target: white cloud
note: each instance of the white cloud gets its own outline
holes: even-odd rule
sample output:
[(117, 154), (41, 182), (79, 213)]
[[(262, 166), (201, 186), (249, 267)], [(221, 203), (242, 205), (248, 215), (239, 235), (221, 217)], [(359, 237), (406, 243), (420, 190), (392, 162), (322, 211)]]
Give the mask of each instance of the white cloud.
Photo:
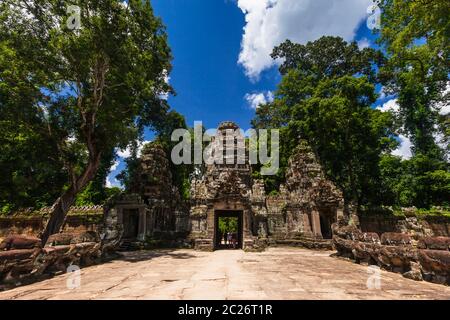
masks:
[(435, 107), (441, 115), (446, 115), (450, 113), (450, 105), (449, 98), (450, 100), (449, 94), (450, 96), (450, 83), (447, 83), (446, 89), (442, 93), (442, 102), (436, 103)]
[(394, 113), (399, 111), (399, 106), (397, 100), (398, 99), (392, 99), (388, 101), (381, 106), (379, 106), (375, 109), (381, 110), (379, 111), (385, 112), (389, 111), (394, 112)]
[(251, 94), (247, 93), (244, 97), (248, 104), (251, 108), (256, 110), (260, 105), (265, 104), (274, 100), (274, 96), (272, 92), (268, 91), (266, 92), (253, 93)]
[[(170, 80), (171, 78), (167, 72), (168, 71), (164, 71), (164, 79), (165, 83), (170, 84)], [(169, 96), (169, 93), (165, 92), (159, 94), (160, 99), (164, 100), (168, 100)]]
[(108, 177), (107, 175), (105, 186), (108, 188), (117, 187), (122, 188), (122, 186), (120, 182), (115, 178), (113, 178), (111, 174)]
[(411, 149), (412, 145), (411, 140), (407, 137), (403, 135), (399, 135), (400, 143), (399, 147), (391, 153), (396, 156), (400, 156), (403, 159), (409, 159), (412, 157), (412, 153)]
[(118, 149), (117, 152), (118, 156), (122, 158), (129, 158), (131, 155), (131, 151), (130, 147), (125, 148), (127, 149)]
[(370, 42), (367, 38), (363, 38), (361, 39), (360, 39), (357, 43), (360, 50), (367, 48), (371, 47), (370, 46)]
[(252, 79), (257, 80), (261, 72), (275, 64), (270, 55), (274, 47), (288, 39), (294, 42), (303, 44), (309, 41), (313, 41), (325, 35), (340, 36), (349, 41), (354, 39), (356, 26), (367, 16), (367, 8), (372, 4), (372, 0), (237, 0), (237, 4), (244, 14), (246, 23), (241, 44), (241, 50), (238, 61), (245, 69), (246, 75)]
[(111, 188), (112, 186), (112, 181), (111, 183), (110, 178), (111, 177), (107, 176), (106, 181), (106, 186), (107, 188)]
[(110, 172), (115, 171), (118, 167), (120, 163), (119, 159), (118, 161), (117, 159), (113, 164), (110, 169)]
[[(122, 158), (129, 158), (131, 155), (131, 148), (129, 145), (127, 148), (123, 149), (116, 149), (117, 155)], [(144, 145), (151, 142), (152, 141), (137, 141), (138, 145), (137, 156), (140, 157), (141, 153), (141, 151)]]
[[(395, 150), (392, 151), (392, 155), (399, 156), (403, 159), (410, 159), (412, 156), (412, 150), (411, 152), (412, 143), (410, 139), (406, 136), (401, 134), (398, 137), (400, 143), (399, 147)], [(398, 104), (397, 99), (391, 99), (385, 103), (381, 106), (377, 107), (377, 109), (383, 112), (389, 112), (387, 111), (395, 112), (393, 113), (398, 112), (399, 108)]]
[(395, 94), (387, 92), (386, 88), (383, 86), (378, 93), (380, 94), (379, 98), (378, 98), (379, 100), (392, 99), (396, 96)]

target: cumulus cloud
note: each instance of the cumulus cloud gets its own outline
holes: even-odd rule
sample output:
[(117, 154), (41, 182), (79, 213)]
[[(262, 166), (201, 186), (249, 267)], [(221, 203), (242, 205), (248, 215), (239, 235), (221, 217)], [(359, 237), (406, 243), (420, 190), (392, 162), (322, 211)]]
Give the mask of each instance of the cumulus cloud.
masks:
[(388, 101), (381, 106), (379, 106), (375, 109), (381, 110), (379, 111), (385, 112), (389, 111), (394, 112), (394, 113), (399, 111), (399, 106), (397, 100), (398, 99), (392, 99)]
[(400, 156), (403, 159), (410, 159), (412, 156), (412, 152), (411, 150), (412, 144), (411, 140), (407, 137), (403, 135), (399, 135), (400, 144), (398, 148), (391, 153), (396, 156)]
[(121, 161), (118, 160), (114, 161), (114, 162), (110, 169), (111, 172), (116, 170), (118, 167), (120, 163), (120, 162)]
[(247, 76), (254, 80), (258, 79), (261, 72), (275, 64), (270, 55), (273, 48), (287, 39), (303, 44), (309, 41), (313, 41), (325, 35), (340, 36), (349, 41), (354, 39), (356, 26), (367, 16), (367, 8), (372, 4), (372, 0), (237, 0), (237, 5), (245, 15), (245, 25), (241, 45), (241, 50), (238, 61), (244, 68)]
[[(168, 84), (170, 84), (170, 80), (171, 78), (167, 72), (168, 71), (164, 71), (164, 81)], [(169, 93), (165, 92), (159, 94), (160, 99), (167, 100), (168, 100), (169, 96)]]
[[(129, 158), (131, 155), (131, 146), (126, 147), (128, 148), (122, 149), (117, 149), (116, 151), (118, 156), (124, 159)], [(141, 151), (144, 145), (151, 142), (152, 141), (137, 141), (138, 145), (137, 156), (140, 157)]]
[(434, 106), (437, 111), (442, 115), (446, 115), (450, 113), (450, 101), (449, 103), (450, 97), (450, 83), (447, 83), (446, 89), (442, 93), (442, 101), (438, 103)]
[(251, 108), (256, 110), (260, 105), (265, 104), (269, 102), (272, 102), (274, 99), (273, 93), (270, 91), (266, 91), (268, 92), (251, 93), (251, 94), (247, 93), (244, 97), (250, 107)]
[(107, 175), (105, 186), (108, 188), (117, 187), (121, 188), (122, 186), (119, 181), (115, 178), (113, 178), (110, 174), (108, 177)]

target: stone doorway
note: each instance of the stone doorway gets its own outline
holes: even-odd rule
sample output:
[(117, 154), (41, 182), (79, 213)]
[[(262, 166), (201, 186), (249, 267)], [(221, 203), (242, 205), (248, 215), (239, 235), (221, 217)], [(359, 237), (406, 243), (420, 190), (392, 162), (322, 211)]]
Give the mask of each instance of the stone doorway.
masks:
[(137, 209), (124, 209), (123, 212), (123, 229), (124, 227), (123, 234), (123, 238), (126, 239), (135, 239), (138, 237), (139, 231), (139, 210)]
[(320, 226), (321, 232), (323, 239), (332, 239), (332, 231), (331, 226), (334, 222), (334, 220), (331, 214), (332, 213), (327, 212), (326, 214), (321, 213), (319, 217), (320, 217)]
[(214, 247), (215, 250), (222, 249), (242, 249), (243, 237), (243, 210), (215, 210), (215, 225), (214, 232), (215, 236)]

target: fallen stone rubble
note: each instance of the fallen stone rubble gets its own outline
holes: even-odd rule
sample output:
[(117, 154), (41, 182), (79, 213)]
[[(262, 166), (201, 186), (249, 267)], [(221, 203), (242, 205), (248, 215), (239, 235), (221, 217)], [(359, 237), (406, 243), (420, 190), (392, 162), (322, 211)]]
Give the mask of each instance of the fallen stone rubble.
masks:
[(408, 278), (419, 281), (423, 280), (440, 284), (450, 285), (450, 237), (426, 237), (416, 240), (412, 239), (409, 234), (397, 233), (383, 233), (380, 238), (377, 233), (365, 233), (354, 226), (339, 226), (336, 223), (333, 227), (333, 246), (337, 252), (335, 256), (346, 258), (361, 264), (376, 265), (386, 270), (399, 273)]
[(92, 265), (100, 262), (102, 257), (101, 243), (98, 234), (92, 231), (78, 233), (62, 233), (51, 236), (43, 249), (39, 238), (20, 235), (11, 235), (4, 239), (0, 244), (0, 289), (22, 284), (57, 274), (65, 273), (68, 267), (74, 265), (80, 267)]

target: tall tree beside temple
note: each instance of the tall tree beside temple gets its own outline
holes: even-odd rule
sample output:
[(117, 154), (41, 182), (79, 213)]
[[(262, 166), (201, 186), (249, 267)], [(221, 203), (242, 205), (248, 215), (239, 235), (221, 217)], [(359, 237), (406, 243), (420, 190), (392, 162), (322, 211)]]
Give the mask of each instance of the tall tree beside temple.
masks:
[(122, 148), (142, 136), (144, 126), (154, 126), (164, 120), (168, 107), (161, 94), (173, 91), (165, 80), (171, 69), (171, 54), (163, 24), (154, 15), (149, 1), (133, 0), (125, 2), (117, 0), (81, 0), (76, 2), (77, 8), (71, 7), (72, 2), (57, 0), (39, 0), (35, 1), (5, 0), (0, 3), (0, 56), (7, 55), (10, 63), (1, 70), (1, 85), (9, 95), (9, 108), (24, 94), (28, 94), (30, 103), (22, 106), (30, 113), (41, 112), (49, 135), (57, 147), (57, 154), (68, 175), (68, 184), (54, 204), (52, 212), (42, 237), (44, 244), (49, 235), (58, 232), (70, 207), (77, 196), (97, 174), (102, 159), (118, 147)]
[(435, 205), (448, 206), (450, 197), (449, 146), (450, 135), (448, 130), (449, 114), (444, 114), (442, 108), (450, 103), (449, 92), (450, 55), (449, 44), (450, 25), (448, 19), (450, 8), (446, 0), (422, 1), (382, 0), (377, 2), (381, 9), (381, 26), (379, 42), (385, 49), (387, 62), (380, 72), (381, 80), (385, 86), (384, 91), (396, 95), (399, 109), (395, 114), (401, 126), (400, 132), (412, 140), (412, 159), (402, 161), (386, 155), (380, 165), (382, 172), (384, 189), (391, 195), (387, 197), (388, 204), (407, 206), (429, 207)]
[(348, 43), (337, 37), (323, 37), (306, 45), (296, 44), (288, 41), (275, 48), (272, 55), (275, 60), (281, 58), (283, 62), (280, 67), (282, 79), (276, 92), (274, 102), (258, 108), (253, 123), (254, 127), (282, 127), (281, 151), (285, 159), (301, 138), (307, 140), (318, 156), (328, 175), (343, 190), (346, 201), (361, 204), (379, 202), (379, 176), (378, 165), (381, 153), (389, 150), (397, 144), (393, 139), (393, 121), (391, 114), (372, 109), (371, 105), (376, 101), (375, 85), (377, 81), (376, 67), (385, 63), (381, 52), (368, 48), (360, 50), (356, 43)]

